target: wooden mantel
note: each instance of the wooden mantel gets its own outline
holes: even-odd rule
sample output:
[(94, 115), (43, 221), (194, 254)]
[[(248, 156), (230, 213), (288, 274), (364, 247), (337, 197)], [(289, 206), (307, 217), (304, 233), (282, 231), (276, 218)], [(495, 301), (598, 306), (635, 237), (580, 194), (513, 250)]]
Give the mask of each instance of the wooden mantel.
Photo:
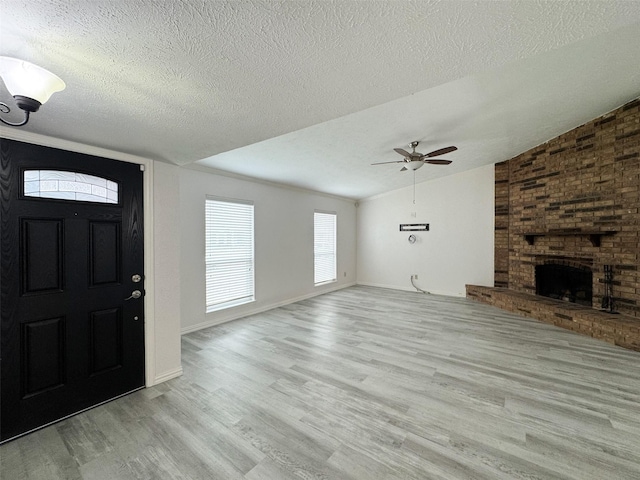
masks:
[(618, 231), (616, 230), (593, 230), (571, 229), (562, 230), (551, 230), (543, 232), (530, 232), (522, 234), (529, 245), (534, 245), (536, 237), (545, 236), (588, 236), (591, 242), (594, 247), (600, 247), (602, 236), (613, 235)]

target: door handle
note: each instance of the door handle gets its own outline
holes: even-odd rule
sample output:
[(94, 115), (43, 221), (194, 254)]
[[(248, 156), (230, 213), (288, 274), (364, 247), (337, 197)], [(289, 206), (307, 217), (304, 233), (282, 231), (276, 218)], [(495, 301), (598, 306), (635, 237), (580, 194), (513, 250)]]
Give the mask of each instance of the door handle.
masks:
[(142, 296), (142, 292), (139, 290), (136, 290), (132, 291), (130, 296), (129, 297), (124, 299), (126, 301), (132, 299), (137, 299), (141, 297)]

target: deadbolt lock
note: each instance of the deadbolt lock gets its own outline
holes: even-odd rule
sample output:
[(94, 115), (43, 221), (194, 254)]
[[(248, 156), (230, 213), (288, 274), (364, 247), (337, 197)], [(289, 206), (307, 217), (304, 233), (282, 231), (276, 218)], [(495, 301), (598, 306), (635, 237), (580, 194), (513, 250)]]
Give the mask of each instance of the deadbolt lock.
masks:
[(139, 283), (142, 279), (141, 275), (137, 274), (134, 274), (131, 279), (133, 283)]

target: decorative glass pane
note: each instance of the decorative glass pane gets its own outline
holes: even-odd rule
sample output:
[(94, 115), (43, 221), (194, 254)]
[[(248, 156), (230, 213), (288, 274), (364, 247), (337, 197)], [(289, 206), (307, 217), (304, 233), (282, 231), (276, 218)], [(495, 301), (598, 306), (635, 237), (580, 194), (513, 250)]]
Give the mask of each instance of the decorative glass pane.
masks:
[(39, 180), (39, 171), (28, 170), (30, 171), (24, 171), (24, 178), (25, 182), (33, 180)]
[(118, 204), (118, 184), (110, 180), (86, 174), (66, 171), (44, 170), (29, 170), (24, 172), (24, 196), (46, 198)]

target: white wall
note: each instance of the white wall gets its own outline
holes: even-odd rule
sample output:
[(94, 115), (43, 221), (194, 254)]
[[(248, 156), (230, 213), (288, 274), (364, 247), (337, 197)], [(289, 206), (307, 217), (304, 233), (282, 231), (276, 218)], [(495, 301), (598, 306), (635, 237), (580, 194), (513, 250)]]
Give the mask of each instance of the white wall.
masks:
[[(248, 181), (186, 168), (180, 168), (181, 290), (181, 313), (183, 333), (213, 325), (350, 285), (355, 284), (356, 274), (356, 209), (353, 201), (262, 183)], [(256, 302), (207, 314), (205, 310), (205, 262), (204, 208), (206, 195), (235, 199), (252, 200), (254, 204), (255, 244), (255, 286)], [(338, 223), (337, 267), (338, 273), (337, 282), (320, 287), (314, 287), (313, 262), (313, 210), (336, 211)]]
[(154, 280), (155, 289), (154, 306), (156, 348), (151, 357), (154, 359), (156, 376), (153, 383), (158, 383), (181, 374), (180, 315), (180, 280), (181, 276), (180, 255), (179, 200), (180, 196), (179, 183), (179, 167), (161, 162), (154, 162), (153, 185), (154, 234), (153, 238)]
[[(494, 166), (490, 165), (469, 171), (416, 185), (416, 203), (413, 205), (413, 186), (361, 201), (357, 212), (357, 236), (358, 240), (357, 261), (357, 280), (359, 284), (415, 291), (411, 284), (411, 274), (418, 274), (417, 286), (432, 293), (456, 296), (465, 296), (465, 284), (493, 285), (494, 269)], [(417, 241), (414, 245), (408, 242), (409, 232), (399, 232), (399, 223), (427, 223), (431, 226), (429, 232), (416, 232)]]

